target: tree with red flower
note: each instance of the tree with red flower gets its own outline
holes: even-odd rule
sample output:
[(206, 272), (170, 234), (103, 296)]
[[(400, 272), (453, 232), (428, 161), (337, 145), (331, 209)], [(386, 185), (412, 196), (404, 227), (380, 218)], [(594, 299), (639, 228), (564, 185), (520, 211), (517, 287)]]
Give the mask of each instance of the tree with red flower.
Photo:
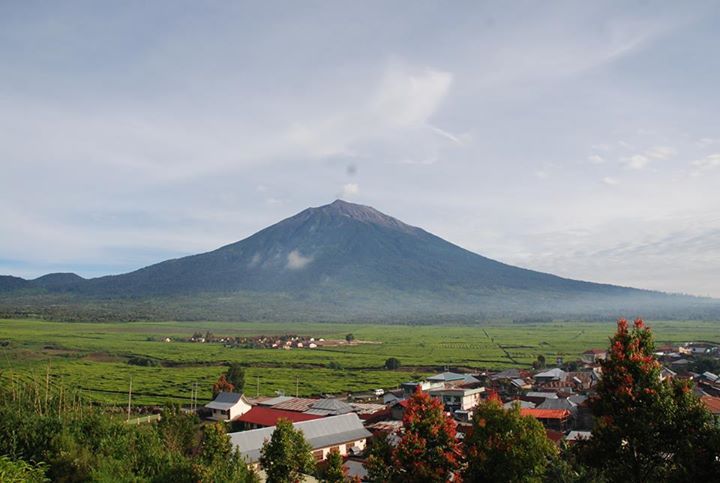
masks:
[(456, 425), (453, 419), (446, 415), (443, 405), (440, 401), (421, 391), (419, 387), (409, 400), (403, 419), (403, 436), (392, 453), (393, 470), (392, 481), (413, 482), (434, 482), (459, 481), (458, 473), (462, 462), (462, 454), (456, 438)]
[(596, 418), (592, 438), (577, 447), (587, 464), (601, 470), (610, 481), (636, 482), (659, 481), (693, 481), (698, 477), (718, 470), (717, 428), (713, 426), (711, 416), (702, 407), (697, 397), (693, 395), (684, 381), (661, 381), (661, 366), (654, 356), (654, 342), (650, 329), (638, 318), (630, 328), (626, 320), (620, 319), (617, 325), (617, 331), (610, 341), (610, 348), (607, 359), (601, 363), (602, 377), (597, 387), (597, 394), (591, 401), (591, 407)]

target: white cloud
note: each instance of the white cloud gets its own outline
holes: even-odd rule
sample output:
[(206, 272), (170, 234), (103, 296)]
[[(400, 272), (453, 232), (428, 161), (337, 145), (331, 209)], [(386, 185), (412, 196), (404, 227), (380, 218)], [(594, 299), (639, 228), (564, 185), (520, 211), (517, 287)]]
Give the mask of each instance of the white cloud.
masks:
[(289, 252), (287, 256), (287, 263), (286, 268), (292, 270), (298, 270), (302, 269), (306, 266), (313, 261), (313, 257), (306, 257), (301, 254), (298, 250), (294, 250)]
[(699, 176), (702, 172), (720, 167), (720, 153), (719, 153), (709, 155), (704, 158), (691, 162), (691, 167), (692, 165), (695, 169), (690, 173), (694, 176)]
[(593, 164), (601, 164), (605, 162), (605, 160), (602, 156), (595, 154), (588, 156), (588, 161)]
[(704, 148), (708, 146), (712, 145), (718, 142), (718, 139), (709, 138), (705, 137), (700, 139), (696, 142), (696, 146), (701, 147), (699, 148)]
[(376, 94), (371, 102), (370, 111), (394, 127), (407, 127), (426, 123), (447, 94), (453, 79), (452, 73), (427, 68), (417, 71), (413, 71), (403, 67), (394, 66), (387, 71)]
[(635, 155), (621, 158), (621, 162), (629, 169), (639, 170), (645, 168), (650, 162), (650, 158), (644, 155), (637, 154)]
[(342, 187), (341, 198), (344, 198), (343, 199), (352, 197), (358, 194), (359, 192), (359, 185), (355, 183), (347, 183)]
[(663, 146), (656, 146), (649, 149), (644, 152), (645, 156), (649, 157), (649, 158), (665, 160), (670, 158), (676, 154), (676, 150), (674, 148)]
[(617, 178), (609, 177), (604, 177), (602, 180), (605, 184), (613, 186), (619, 184), (619, 180), (615, 179)]

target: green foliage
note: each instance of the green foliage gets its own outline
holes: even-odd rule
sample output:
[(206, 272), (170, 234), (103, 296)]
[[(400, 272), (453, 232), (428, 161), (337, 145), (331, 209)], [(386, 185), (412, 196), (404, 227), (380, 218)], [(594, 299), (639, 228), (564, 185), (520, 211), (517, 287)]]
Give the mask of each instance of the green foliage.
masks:
[(473, 417), (472, 429), (464, 441), (467, 465), (463, 477), (467, 481), (518, 482), (542, 482), (548, 469), (556, 458), (557, 452), (553, 444), (546, 436), (543, 426), (534, 418), (521, 416), (518, 405), (507, 411), (496, 400), (489, 400), (478, 407)]
[(720, 474), (720, 436), (711, 416), (698, 400), (685, 381), (672, 382), (659, 380), (661, 367), (653, 355), (654, 343), (650, 330), (638, 319), (631, 329), (625, 320), (619, 320), (617, 331), (611, 341), (607, 360), (602, 363), (603, 376), (597, 388), (597, 396), (592, 405), (596, 423), (592, 438), (581, 445), (585, 462), (589, 465), (603, 471), (610, 481), (698, 481)]
[[(126, 482), (150, 481), (178, 483), (228, 481), (248, 482), (256, 481), (237, 451), (233, 451), (222, 427), (209, 429), (205, 434), (200, 455), (193, 457), (195, 447), (194, 436), (199, 422), (194, 416), (184, 414), (176, 407), (167, 407), (159, 424), (130, 425), (110, 412), (89, 405), (76, 394), (70, 391), (56, 392), (50, 385), (47, 390), (36, 384), (27, 385), (16, 382), (12, 387), (0, 387), (0, 435), (0, 453), (10, 457), (0, 463), (0, 481), (11, 481), (12, 472), (29, 471), (26, 480), (33, 481), (34, 475), (46, 474), (50, 480), (60, 482)], [(22, 462), (40, 462), (32, 467)]]
[(354, 341), (355, 339), (355, 338), (354, 334), (350, 333), (347, 333), (345, 337), (346, 342), (350, 343)]
[(326, 465), (323, 474), (322, 481), (325, 483), (343, 483), (347, 477), (347, 470), (343, 465), (343, 458), (337, 449), (331, 449), (326, 460)]
[(234, 391), (238, 393), (243, 393), (245, 384), (245, 372), (242, 366), (238, 363), (232, 363), (228, 369), (226, 373), (226, 378), (229, 383), (234, 387)]
[(189, 455), (195, 445), (195, 438), (199, 424), (199, 418), (194, 414), (183, 412), (179, 405), (169, 404), (164, 408), (157, 426), (163, 442), (170, 451), (180, 454)]
[(46, 477), (44, 465), (33, 465), (21, 460), (14, 461), (6, 456), (0, 456), (0, 481), (4, 483), (41, 483), (49, 481)]
[(224, 482), (253, 483), (257, 481), (257, 475), (250, 471), (237, 450), (233, 450), (230, 440), (222, 423), (216, 423), (205, 426), (199, 459), (199, 463), (194, 467), (197, 480), (205, 482)]
[(400, 362), (397, 358), (393, 357), (389, 357), (385, 362), (384, 365), (385, 369), (392, 370), (396, 370), (400, 368)]
[(299, 481), (302, 474), (312, 474), (315, 469), (315, 464), (311, 453), (312, 449), (305, 439), (302, 431), (296, 430), (290, 421), (281, 418), (278, 422), (270, 440), (266, 441), (261, 450), (260, 463), (267, 475), (267, 483), (288, 483)]
[(395, 476), (395, 470), (393, 460), (394, 449), (388, 440), (386, 434), (380, 434), (372, 440), (367, 459), (364, 465), (368, 473), (368, 481), (371, 483), (383, 483), (390, 482)]

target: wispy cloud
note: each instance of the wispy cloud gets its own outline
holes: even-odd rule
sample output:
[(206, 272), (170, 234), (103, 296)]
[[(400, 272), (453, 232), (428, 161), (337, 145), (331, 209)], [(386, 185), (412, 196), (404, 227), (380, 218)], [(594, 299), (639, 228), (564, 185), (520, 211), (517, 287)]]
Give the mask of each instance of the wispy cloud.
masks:
[(710, 170), (720, 167), (720, 153), (715, 153), (717, 154), (712, 154), (700, 159), (690, 162), (691, 166), (695, 169), (690, 173), (695, 176), (698, 176), (704, 172)]
[(287, 263), (286, 268), (292, 270), (300, 270), (304, 268), (313, 261), (313, 257), (308, 257), (304, 256), (297, 250), (293, 250), (287, 254)]

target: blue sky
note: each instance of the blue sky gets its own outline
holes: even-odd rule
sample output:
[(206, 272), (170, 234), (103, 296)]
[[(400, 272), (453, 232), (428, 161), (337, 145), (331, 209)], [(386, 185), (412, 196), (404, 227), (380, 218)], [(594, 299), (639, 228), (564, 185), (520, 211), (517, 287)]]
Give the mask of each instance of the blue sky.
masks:
[(720, 5), (716, 2), (196, 2), (0, 1), (0, 273), (31, 277), (54, 271), (74, 271), (86, 277), (128, 271), (165, 259), (209, 250), (245, 237), (308, 206), (322, 205), (338, 197), (372, 206), (469, 249), (502, 261), (580, 279), (720, 297), (720, 224)]

